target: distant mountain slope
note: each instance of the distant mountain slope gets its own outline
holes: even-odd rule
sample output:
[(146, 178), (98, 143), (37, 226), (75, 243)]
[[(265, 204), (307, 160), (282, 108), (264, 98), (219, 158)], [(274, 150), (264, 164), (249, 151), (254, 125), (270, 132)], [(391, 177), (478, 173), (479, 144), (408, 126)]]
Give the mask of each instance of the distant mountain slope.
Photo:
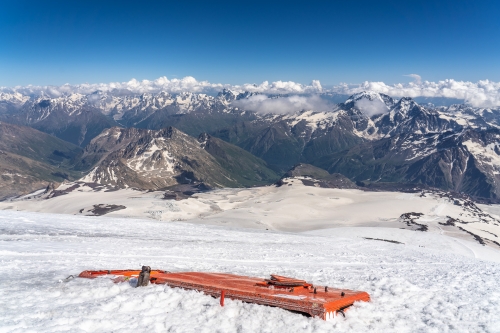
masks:
[(246, 120), (254, 120), (258, 118), (253, 112), (247, 112), (234, 107), (230, 104), (235, 100), (239, 98), (244, 98), (245, 94), (237, 94), (228, 90), (224, 90), (215, 97), (202, 94), (182, 93), (175, 96), (168, 94), (160, 94), (150, 96), (151, 102), (155, 104), (155, 109), (145, 106), (137, 107), (132, 110), (126, 110), (121, 118), (116, 121), (123, 125), (156, 130), (172, 126), (192, 136), (196, 137), (200, 134), (206, 132), (210, 133)]
[(106, 130), (94, 139), (75, 160), (75, 168), (83, 170), (93, 169), (81, 180), (119, 188), (133, 187), (143, 189), (159, 189), (178, 184), (201, 182), (210, 187), (238, 187), (259, 184), (270, 183), (276, 179), (277, 175), (271, 170), (266, 167), (264, 162), (237, 147), (207, 135), (202, 136), (198, 140), (172, 127), (156, 131), (132, 128), (126, 129), (114, 127)]
[(6, 151), (33, 159), (42, 162), (54, 165), (58, 165), (68, 161), (82, 150), (75, 145), (29, 127), (0, 122), (0, 150)]
[(198, 138), (202, 148), (212, 155), (223, 168), (228, 171), (232, 178), (236, 180), (240, 184), (244, 186), (252, 186), (272, 183), (279, 179), (279, 175), (268, 167), (264, 161), (248, 152), (243, 149), (210, 135), (203, 133)]
[(0, 200), (10, 197), (26, 194), (45, 187), (52, 182), (58, 183), (72, 177), (67, 172), (69, 170), (62, 170), (54, 166), (8, 152), (0, 151)]
[(91, 139), (97, 135), (105, 128), (116, 126), (116, 122), (105, 115), (98, 109), (87, 103), (87, 97), (79, 94), (72, 94), (72, 95), (56, 98), (37, 97), (27, 101), (16, 110), (2, 116), (3, 119), (9, 122), (32, 127), (44, 132), (51, 134), (59, 138), (80, 146), (85, 146)]
[(257, 119), (256, 115), (252, 113), (233, 112), (207, 113), (202, 112), (196, 113), (192, 113), (170, 114), (166, 111), (161, 110), (156, 112), (146, 119), (134, 125), (133, 127), (157, 130), (171, 126), (177, 128), (185, 133), (195, 137), (202, 133), (214, 133), (223, 128), (228, 128), (245, 121), (249, 121)]
[(479, 199), (485, 199), (490, 198), (496, 200), (500, 199), (500, 130), (494, 128), (485, 131), (471, 129), (458, 133), (451, 132), (426, 134), (403, 134), (357, 145), (339, 154), (324, 156), (313, 163), (332, 172), (339, 172), (356, 181), (387, 182), (421, 184), (452, 191), (462, 192)]
[(68, 162), (82, 150), (79, 147), (29, 127), (21, 126), (0, 122), (0, 199), (11, 196), (27, 193), (46, 186), (51, 182), (61, 182), (66, 179), (74, 179), (78, 177), (78, 173), (71, 170)]
[(239, 146), (265, 160), (268, 164), (281, 173), (285, 172), (298, 162), (307, 162), (321, 156), (338, 152), (364, 141), (362, 137), (357, 135), (350, 116), (343, 113), (333, 112), (319, 112), (305, 111), (294, 114), (276, 115), (264, 115), (255, 120), (245, 121), (240, 122), (231, 127), (216, 131), (214, 135)]

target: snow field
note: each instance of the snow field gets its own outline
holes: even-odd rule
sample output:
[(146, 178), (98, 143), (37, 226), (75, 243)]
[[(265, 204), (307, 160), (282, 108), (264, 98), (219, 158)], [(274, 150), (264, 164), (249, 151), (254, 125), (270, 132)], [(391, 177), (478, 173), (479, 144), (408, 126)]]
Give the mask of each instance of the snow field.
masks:
[[(461, 255), (456, 240), (444, 235), (421, 233), (391, 228), (348, 228), (328, 229), (296, 234), (272, 231), (242, 229), (194, 224), (102, 217), (89, 217), (6, 211), (0, 211), (0, 310), (0, 332), (226, 332), (500, 332), (500, 264)], [(333, 287), (367, 291), (372, 297), (371, 303), (359, 303), (347, 312), (346, 317), (327, 322), (280, 309), (228, 300), (223, 308), (219, 306), (218, 300), (194, 291), (181, 290), (158, 285), (135, 289), (127, 283), (115, 284), (105, 277), (94, 280), (78, 279), (62, 282), (67, 276), (88, 269), (115, 269), (138, 268), (144, 264), (171, 271), (203, 271), (232, 273), (265, 278), (273, 273), (305, 279), (313, 283)], [(406, 245), (366, 239), (362, 237), (406, 240)], [(461, 239), (462, 246), (477, 251), (486, 248)]]
[[(122, 189), (116, 191), (96, 190), (82, 183), (77, 184), (78, 188), (67, 194), (48, 199), (36, 198), (0, 202), (0, 209), (7, 209), (66, 214), (87, 214), (87, 208), (100, 204), (108, 204), (125, 205), (126, 209), (108, 213), (108, 217), (122, 217), (151, 218), (150, 211), (154, 210), (160, 212), (155, 218), (168, 221), (179, 220), (206, 224), (229, 225), (237, 227), (266, 228), (287, 231), (305, 231), (315, 229), (357, 225), (370, 226), (401, 226), (397, 221), (401, 214), (411, 212), (420, 212), (425, 214), (425, 219), (445, 221), (450, 216), (470, 222), (479, 221), (476, 217), (468, 217), (462, 208), (453, 204), (450, 200), (429, 194), (422, 198), (419, 193), (379, 192), (369, 192), (347, 189), (328, 189), (303, 185), (301, 178), (286, 178), (287, 184), (281, 187), (267, 186), (245, 189), (220, 189), (198, 194), (186, 200), (163, 200), (163, 191), (152, 192)], [(57, 190), (64, 190), (72, 187), (76, 183), (68, 183), (60, 186)]]
[[(498, 245), (500, 233), (500, 205), (481, 205), (482, 209), (492, 214), (488, 222), (482, 221), (479, 215), (455, 204), (448, 198), (429, 193), (422, 196), (420, 193), (374, 192), (348, 189), (331, 189), (303, 185), (301, 177), (285, 179), (286, 184), (280, 187), (270, 186), (243, 189), (225, 188), (197, 194), (187, 199), (178, 201), (162, 199), (165, 192), (158, 191), (154, 192), (140, 191), (128, 188), (115, 191), (97, 190), (83, 183), (67, 183), (60, 186), (59, 191), (74, 189), (68, 193), (48, 199), (31, 195), (9, 201), (0, 202), (0, 210), (14, 210), (81, 215), (93, 215), (92, 211), (96, 205), (118, 205), (126, 208), (106, 213), (107, 217), (147, 218), (165, 221), (186, 221), (194, 223), (268, 230), (299, 232), (344, 227), (369, 227), (398, 228), (409, 227), (399, 219), (402, 214), (412, 212), (423, 213), (416, 222), (426, 224), (429, 233), (445, 234), (459, 239), (474, 240), (474, 237), (457, 227), (445, 226), (450, 217), (469, 223), (456, 225), (488, 241), (487, 246), (499, 249)], [(488, 256), (482, 258), (492, 260)]]

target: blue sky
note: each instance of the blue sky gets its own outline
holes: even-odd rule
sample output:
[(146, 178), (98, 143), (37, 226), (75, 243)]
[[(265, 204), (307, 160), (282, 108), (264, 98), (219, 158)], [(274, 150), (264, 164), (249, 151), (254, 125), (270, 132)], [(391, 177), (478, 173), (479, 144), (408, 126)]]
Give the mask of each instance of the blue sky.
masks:
[(317, 78), (325, 86), (344, 82), (383, 81), (389, 84), (412, 81), (405, 74), (420, 74), (424, 80), (435, 81), (449, 78), (473, 82), (484, 79), (500, 81), (499, 51), (500, 47), (500, 1), (191, 1), (41, 1), (1, 0), (0, 5), (0, 86), (61, 84), (68, 83), (126, 81), (132, 78), (153, 79), (166, 75), (169, 79), (193, 76), (199, 80), (235, 84), (282, 80), (308, 83)]

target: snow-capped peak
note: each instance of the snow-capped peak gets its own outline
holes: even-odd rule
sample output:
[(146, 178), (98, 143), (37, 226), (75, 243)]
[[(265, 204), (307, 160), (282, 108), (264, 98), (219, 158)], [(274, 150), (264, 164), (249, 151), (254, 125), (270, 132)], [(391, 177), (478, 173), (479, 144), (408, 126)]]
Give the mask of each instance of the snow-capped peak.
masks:
[(354, 94), (347, 99), (344, 103), (347, 104), (351, 102), (354, 102), (363, 99), (367, 99), (371, 101), (376, 100), (384, 101), (382, 97), (381, 98), (381, 94), (373, 91), (364, 91)]
[(0, 102), (6, 102), (11, 103), (15, 105), (21, 105), (23, 104), (30, 99), (30, 97), (17, 92), (10, 93), (0, 92)]

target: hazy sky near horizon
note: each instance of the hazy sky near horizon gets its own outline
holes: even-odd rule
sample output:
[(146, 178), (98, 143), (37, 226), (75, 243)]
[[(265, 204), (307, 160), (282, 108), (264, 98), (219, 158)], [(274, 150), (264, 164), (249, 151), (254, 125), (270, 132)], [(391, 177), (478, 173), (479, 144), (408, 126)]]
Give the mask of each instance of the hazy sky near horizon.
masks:
[(323, 86), (368, 81), (383, 81), (388, 84), (412, 81), (406, 74), (419, 74), (423, 80), (436, 81), (446, 79), (469, 81), (485, 80), (500, 81), (500, 36), (500, 1), (313, 1), (108, 1), (45, 1), (3, 0), (0, 5), (0, 86), (32, 85), (52, 85), (105, 82), (150, 79), (166, 76), (170, 79), (193, 76), (201, 80), (231, 84), (256, 83), (281, 80), (307, 83), (319, 79)]

